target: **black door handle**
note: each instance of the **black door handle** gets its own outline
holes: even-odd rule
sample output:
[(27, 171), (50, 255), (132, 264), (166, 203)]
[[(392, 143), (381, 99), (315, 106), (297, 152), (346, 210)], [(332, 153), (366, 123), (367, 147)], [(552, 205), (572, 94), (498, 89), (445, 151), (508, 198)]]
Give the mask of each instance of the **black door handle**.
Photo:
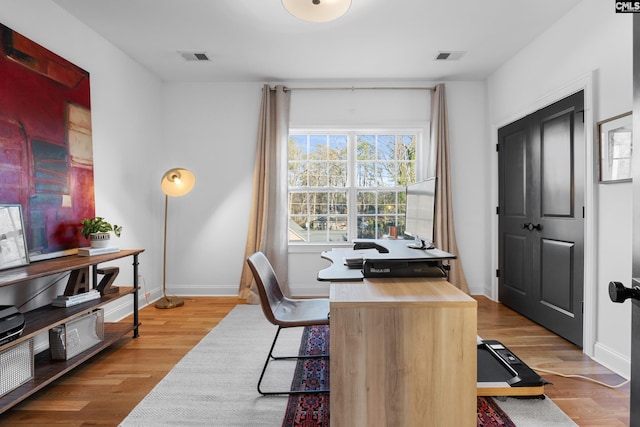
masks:
[(528, 229), (529, 231), (538, 230), (538, 231), (542, 229), (542, 225), (540, 224), (525, 223), (521, 225), (523, 229)]
[(626, 288), (622, 283), (613, 281), (609, 283), (609, 293), (610, 299), (614, 302), (621, 303), (630, 298), (640, 300), (640, 287)]

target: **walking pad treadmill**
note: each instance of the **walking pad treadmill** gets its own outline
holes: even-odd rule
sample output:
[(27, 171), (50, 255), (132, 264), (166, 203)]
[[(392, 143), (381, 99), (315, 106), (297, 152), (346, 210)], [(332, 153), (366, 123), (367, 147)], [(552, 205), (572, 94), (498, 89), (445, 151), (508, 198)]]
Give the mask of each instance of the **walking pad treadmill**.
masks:
[(508, 348), (498, 341), (494, 340), (483, 340), (479, 338), (477, 348), (477, 396), (513, 396), (544, 397), (544, 385), (549, 383), (534, 371), (511, 352)]

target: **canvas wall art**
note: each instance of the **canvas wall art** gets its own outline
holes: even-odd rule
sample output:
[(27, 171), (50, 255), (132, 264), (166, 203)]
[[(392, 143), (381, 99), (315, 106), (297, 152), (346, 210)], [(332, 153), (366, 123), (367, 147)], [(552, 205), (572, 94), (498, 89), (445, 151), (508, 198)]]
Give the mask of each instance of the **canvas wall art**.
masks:
[(73, 253), (75, 249), (86, 244), (80, 233), (80, 223), (82, 219), (95, 216), (89, 73), (0, 23), (0, 204), (18, 204), (22, 207), (29, 257), (32, 261)]

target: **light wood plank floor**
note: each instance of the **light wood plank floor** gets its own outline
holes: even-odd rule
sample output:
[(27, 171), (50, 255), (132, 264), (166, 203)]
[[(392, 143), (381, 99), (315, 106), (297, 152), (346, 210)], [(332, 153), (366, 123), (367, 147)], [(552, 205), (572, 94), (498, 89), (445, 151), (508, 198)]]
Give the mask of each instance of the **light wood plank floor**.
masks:
[[(92, 360), (53, 383), (42, 391), (0, 416), (0, 426), (28, 425), (33, 426), (117, 426), (135, 406), (166, 374), (170, 369), (240, 301), (235, 298), (187, 298), (184, 307), (161, 311), (150, 305), (140, 311), (141, 330), (139, 339), (126, 338), (118, 345), (104, 351)], [(499, 340), (529, 365), (570, 374), (581, 374), (612, 384), (622, 382), (621, 378), (590, 360), (576, 347), (501, 305), (478, 296), (478, 334), (484, 338)], [(629, 385), (614, 390), (579, 379), (570, 379), (543, 374), (553, 385), (546, 386), (545, 393), (581, 426), (627, 426), (629, 422)]]

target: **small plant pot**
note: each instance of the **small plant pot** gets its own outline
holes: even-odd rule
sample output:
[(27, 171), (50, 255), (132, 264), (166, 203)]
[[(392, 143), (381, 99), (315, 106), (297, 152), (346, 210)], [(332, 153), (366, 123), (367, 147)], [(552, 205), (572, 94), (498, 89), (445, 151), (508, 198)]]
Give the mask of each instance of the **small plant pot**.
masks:
[(110, 246), (110, 233), (108, 232), (100, 233), (93, 233), (89, 236), (92, 248), (102, 248)]

